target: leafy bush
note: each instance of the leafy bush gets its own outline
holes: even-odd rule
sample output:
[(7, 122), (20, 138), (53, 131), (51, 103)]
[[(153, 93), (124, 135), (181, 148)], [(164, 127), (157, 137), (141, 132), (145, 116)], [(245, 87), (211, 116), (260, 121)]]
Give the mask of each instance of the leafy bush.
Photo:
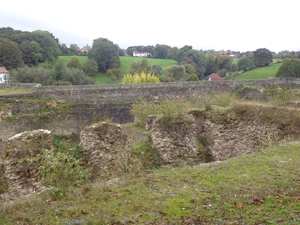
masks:
[(78, 56), (73, 56), (70, 61), (71, 62), (68, 62), (67, 66), (71, 68), (79, 68), (79, 69), (81, 68), (81, 64), (79, 59)]
[(137, 61), (132, 63), (130, 67), (129, 72), (132, 75), (137, 74), (141, 74), (142, 72), (146, 73), (146, 74), (151, 72), (151, 68), (149, 64), (147, 59), (142, 59), (141, 61)]
[(83, 64), (82, 68), (86, 75), (88, 76), (92, 76), (92, 75), (97, 73), (98, 71), (98, 64), (94, 59), (90, 59), (88, 58), (86, 62)]
[(218, 94), (213, 94), (204, 96), (199, 99), (200, 98), (192, 99), (190, 100), (190, 104), (192, 104), (194, 108), (203, 108), (210, 109), (211, 107), (211, 105), (213, 105), (221, 107), (229, 107), (233, 105), (238, 102), (238, 100), (237, 96), (231, 93), (222, 93)]
[(44, 185), (61, 188), (63, 191), (69, 186), (74, 186), (82, 184), (85, 181), (91, 176), (91, 169), (87, 169), (82, 166), (82, 161), (72, 156), (71, 154), (62, 152), (57, 152), (56, 154), (52, 154), (48, 151), (44, 151), (43, 154), (39, 155), (37, 158), (41, 163), (38, 169), (41, 176), (41, 180)]
[(185, 70), (185, 66), (181, 65), (176, 65), (169, 67), (165, 69), (164, 74), (164, 81), (169, 82), (180, 81), (184, 81), (186, 80), (188, 75), (187, 75)]
[(167, 99), (164, 99), (160, 104), (158, 110), (159, 114), (161, 114), (167, 121), (171, 123), (175, 123), (184, 121), (184, 117), (190, 108), (190, 106), (189, 102), (183, 99), (175, 99), (171, 100)]
[(300, 77), (300, 59), (293, 59), (287, 58), (285, 59), (284, 59), (282, 64), (279, 68), (276, 74), (276, 77)]
[(153, 64), (155, 65), (151, 65), (151, 73), (157, 76), (159, 75), (163, 75), (163, 70), (161, 66), (157, 64)]
[(32, 67), (24, 66), (26, 67), (22, 67), (15, 70), (11, 70), (10, 73), (10, 78), (11, 82), (28, 83), (38, 83), (46, 86), (48, 85), (52, 85), (55, 81), (55, 75), (54, 70), (50, 69), (46, 69), (41, 67)]
[(106, 75), (113, 81), (120, 79), (122, 77), (122, 73), (121, 73), (120, 69), (109, 69), (106, 71)]
[(122, 82), (123, 84), (136, 83), (156, 83), (160, 82), (159, 78), (156, 76), (149, 73), (142, 72), (141, 74), (133, 74), (135, 75), (128, 74), (123, 77)]
[(68, 84), (77, 85), (81, 85), (92, 84), (93, 82), (91, 78), (85, 75), (83, 71), (77, 68), (65, 68), (58, 64), (54, 69), (46, 69), (42, 67), (29, 67), (27, 66), (10, 71), (10, 78), (12, 82), (27, 83), (38, 83), (44, 85), (44, 86), (57, 84), (58, 85), (70, 85)]
[(66, 69), (63, 75), (62, 76), (61, 80), (68, 81), (72, 83), (72, 85), (83, 85), (92, 84), (93, 82), (91, 78), (85, 75), (85, 73), (81, 70), (77, 68), (66, 68)]
[(292, 92), (287, 90), (283, 90), (282, 88), (278, 87), (278, 88), (266, 90), (266, 95), (267, 95), (269, 99), (269, 103), (273, 105), (279, 106), (286, 105), (292, 101), (295, 96), (295, 93)]
[(184, 117), (188, 111), (191, 107), (189, 102), (183, 99), (178, 99), (172, 100), (166, 99), (162, 100), (159, 104), (154, 102), (148, 101), (142, 99), (137, 102), (138, 103), (133, 104), (131, 110), (131, 114), (135, 116), (135, 121), (137, 125), (144, 127), (145, 125), (146, 120), (149, 115), (159, 115), (163, 116), (164, 119), (171, 123), (175, 123), (179, 122), (184, 121)]
[(148, 101), (143, 99), (140, 99), (139, 101), (133, 104), (130, 111), (132, 115), (134, 115), (136, 124), (142, 127), (146, 126), (145, 125), (146, 120), (149, 115), (156, 115), (158, 112), (158, 108), (159, 106), (153, 102)]

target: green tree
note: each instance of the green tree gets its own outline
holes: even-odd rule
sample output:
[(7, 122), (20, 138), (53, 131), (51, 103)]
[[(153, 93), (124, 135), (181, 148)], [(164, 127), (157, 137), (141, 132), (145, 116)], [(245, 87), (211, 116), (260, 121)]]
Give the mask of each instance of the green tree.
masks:
[(60, 62), (56, 64), (54, 68), (55, 76), (55, 80), (57, 81), (62, 80), (65, 73), (65, 69), (66, 69), (63, 63), (61, 62)]
[(140, 74), (143, 72), (147, 73), (151, 71), (151, 68), (149, 64), (147, 59), (141, 59), (143, 60), (133, 62), (130, 67), (129, 69), (129, 73), (132, 74), (132, 75), (137, 73)]
[(70, 45), (69, 51), (69, 55), (77, 55), (78, 49), (79, 49), (78, 45), (73, 43), (73, 44)]
[(221, 69), (226, 69), (226, 71), (231, 71), (232, 65), (232, 60), (233, 62), (232, 58), (228, 57), (230, 56), (225, 55), (221, 55), (217, 57), (218, 61), (218, 67), (219, 71)]
[(175, 60), (179, 63), (181, 63), (184, 58), (186, 53), (190, 50), (192, 50), (192, 46), (185, 45), (185, 46), (177, 50), (176, 53)]
[[(117, 49), (113, 42), (112, 42), (107, 39), (103, 38), (99, 38), (94, 40), (93, 45), (91, 49), (88, 54), (89, 59), (94, 59), (98, 64), (98, 71), (101, 72), (106, 72), (106, 70), (113, 68), (119, 68), (120, 66), (120, 61)], [(118, 63), (115, 62), (118, 61)]]
[(189, 76), (186, 81), (199, 81), (199, 79), (196, 74), (193, 74), (189, 75)]
[(43, 57), (42, 54), (42, 50), (40, 46), (37, 42), (33, 41), (30, 41), (26, 40), (21, 43), (20, 48), (23, 54), (23, 59), (25, 64), (29, 66), (35, 66), (39, 64), (39, 62), (41, 62)]
[(213, 53), (209, 53), (206, 55), (207, 61), (205, 75), (208, 76), (212, 74), (213, 73), (217, 73), (218, 69), (218, 61), (216, 55), (212, 54)]
[(284, 59), (282, 64), (279, 68), (276, 74), (276, 77), (295, 77), (299, 78), (300, 76), (300, 59), (294, 58), (287, 58), (285, 59)]
[(249, 70), (255, 68), (254, 60), (253, 57), (244, 57), (240, 59), (239, 60), (237, 64), (238, 68), (238, 70), (245, 70), (243, 71)]
[(38, 31), (33, 31), (31, 37), (33, 41), (37, 42), (40, 46), (42, 50), (42, 52), (41, 52), (43, 59), (42, 57), (43, 62), (55, 60), (61, 53), (59, 46), (56, 39), (54, 38), (52, 34), (47, 31), (46, 31), (36, 30)]
[(63, 44), (59, 45), (61, 51), (63, 55), (67, 56), (69, 53), (69, 49), (65, 43), (61, 43)]
[(164, 74), (164, 81), (168, 82), (181, 81), (185, 81), (188, 77), (186, 73), (185, 68), (183, 65), (174, 65), (165, 69)]
[(158, 43), (155, 47), (155, 50), (153, 56), (154, 58), (158, 58), (162, 59), (166, 58), (166, 57), (168, 53), (168, 46), (166, 45), (160, 45)]
[(2, 39), (0, 42), (0, 66), (5, 66), (7, 70), (24, 66), (23, 56), (18, 44), (15, 42), (8, 39)]
[(272, 61), (273, 56), (272, 55), (271, 51), (265, 48), (260, 48), (253, 52), (253, 54), (255, 66), (261, 67), (262, 66), (268, 66)]
[(206, 70), (207, 59), (203, 53), (197, 50), (191, 49), (189, 50), (183, 54), (183, 59), (181, 63), (186, 62), (184, 61), (191, 60), (193, 63), (194, 68), (195, 66), (196, 73), (199, 79), (203, 77)]
[(151, 68), (151, 73), (155, 75), (163, 75), (163, 70), (161, 66), (157, 64), (152, 64), (150, 70)]
[(70, 61), (67, 65), (68, 67), (73, 68), (79, 68), (80, 69), (81, 68), (81, 64), (79, 58), (77, 56), (73, 56)]
[(86, 62), (83, 64), (82, 68), (86, 75), (88, 76), (92, 76), (92, 75), (97, 73), (98, 71), (98, 66), (97, 62), (93, 59), (89, 59), (89, 57)]
[(167, 59), (171, 59), (176, 60), (176, 57), (178, 49), (177, 47), (170, 47), (168, 50), (168, 52), (166, 56)]

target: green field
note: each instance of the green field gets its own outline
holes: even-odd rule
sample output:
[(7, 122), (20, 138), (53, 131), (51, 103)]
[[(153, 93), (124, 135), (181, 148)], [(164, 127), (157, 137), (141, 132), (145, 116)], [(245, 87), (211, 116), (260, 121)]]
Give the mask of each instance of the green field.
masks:
[[(141, 61), (143, 58), (130, 57), (126, 57), (122, 56), (124, 57), (120, 57), (121, 63), (121, 67), (120, 69), (122, 74), (125, 75), (128, 71), (130, 67), (133, 62)], [(163, 70), (170, 66), (175, 65), (178, 63), (174, 60), (168, 59), (161, 59), (147, 58), (148, 62), (150, 65), (157, 64), (161, 66)]]
[[(72, 57), (75, 57), (73, 56), (59, 56), (57, 60), (57, 62), (62, 62), (63, 64), (63, 65), (67, 66), (67, 64), (71, 61)], [(87, 56), (76, 56), (78, 57), (81, 64), (82, 66), (87, 60)]]
[[(127, 74), (130, 67), (133, 62), (141, 61), (144, 58), (128, 57), (122, 56), (120, 57), (121, 63), (121, 68), (120, 68), (122, 75), (126, 75)], [(148, 62), (150, 65), (157, 64), (161, 66), (163, 70), (170, 66), (175, 65), (178, 63), (174, 60), (166, 59), (161, 59), (147, 58)], [(112, 82), (109, 77), (108, 77), (103, 73), (98, 73), (92, 76), (95, 81), (96, 84), (102, 84), (117, 83), (121, 83), (121, 80), (117, 80), (116, 82)], [(59, 56), (57, 62), (61, 62), (66, 66), (73, 56)], [(87, 60), (87, 56), (78, 56), (79, 59), (82, 66)]]
[(238, 80), (258, 80), (267, 79), (270, 77), (275, 77), (276, 74), (278, 70), (281, 65), (281, 63), (273, 63), (268, 66), (264, 67), (260, 67), (252, 70), (246, 71), (246, 72), (239, 75), (234, 79)]

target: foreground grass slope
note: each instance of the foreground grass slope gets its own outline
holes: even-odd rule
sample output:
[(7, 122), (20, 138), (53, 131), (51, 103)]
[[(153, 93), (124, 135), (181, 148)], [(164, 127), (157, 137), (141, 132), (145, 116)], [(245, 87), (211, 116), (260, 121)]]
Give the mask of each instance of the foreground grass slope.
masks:
[(171, 168), (163, 168), (145, 173), (134, 171), (123, 177), (114, 179), (108, 182), (99, 182), (76, 188), (70, 189), (64, 194), (54, 190), (49, 191), (38, 197), (8, 206), (0, 208), (0, 224), (133, 224), (290, 224), (300, 224), (300, 144), (296, 143), (285, 146), (267, 149), (255, 154), (231, 159), (220, 163), (204, 164), (193, 167)]

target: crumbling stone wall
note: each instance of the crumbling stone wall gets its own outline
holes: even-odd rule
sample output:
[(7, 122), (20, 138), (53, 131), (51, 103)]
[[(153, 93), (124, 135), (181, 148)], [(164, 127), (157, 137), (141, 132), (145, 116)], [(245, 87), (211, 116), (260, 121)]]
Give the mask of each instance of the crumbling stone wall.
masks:
[(52, 136), (51, 131), (39, 129), (41, 130), (26, 131), (18, 134), (8, 139), (5, 143), (4, 149), (1, 153), (1, 157), (3, 165), (5, 179), (8, 185), (7, 192), (1, 195), (0, 200), (7, 202), (22, 198), (27, 198), (38, 193), (42, 192), (45, 188), (40, 185), (38, 171), (39, 161), (30, 160), (39, 154), (41, 154), (44, 149), (47, 150), (52, 151)]
[(225, 119), (221, 120), (216, 120), (215, 118), (208, 116), (200, 118), (198, 114), (194, 114), (195, 121), (202, 120), (201, 123), (203, 127), (202, 129), (202, 133), (199, 133), (200, 139), (207, 150), (212, 156), (215, 161), (221, 161), (230, 158), (238, 156), (247, 155), (255, 152), (269, 145), (274, 143), (278, 143), (283, 138), (281, 133), (278, 127), (274, 124), (263, 124), (258, 121), (254, 120), (243, 120), (233, 115), (227, 115)]
[(220, 120), (208, 114), (204, 115), (199, 111), (191, 111), (190, 114), (193, 115), (193, 120), (187, 117), (187, 121), (170, 125), (165, 123), (163, 119), (157, 116), (149, 116), (147, 120), (147, 127), (151, 136), (152, 147), (157, 151), (164, 165), (175, 165), (178, 160), (185, 163), (197, 162), (220, 161), (230, 158), (249, 154), (253, 153), (269, 145), (277, 143), (284, 139), (282, 132), (276, 124), (272, 123), (261, 123), (261, 121), (252, 119), (244, 120), (231, 114), (226, 115), (226, 118)]
[(93, 167), (93, 173), (95, 177), (107, 178), (111, 175), (115, 175), (124, 173), (128, 164), (130, 157), (130, 152), (129, 139), (127, 135), (123, 132), (121, 125), (113, 123), (101, 122), (87, 127), (80, 132), (80, 146), (84, 149), (87, 162)]
[(177, 123), (168, 123), (164, 117), (154, 116), (148, 116), (146, 123), (146, 127), (149, 131), (151, 138), (151, 144), (153, 149), (158, 152), (162, 165), (170, 165), (174, 166), (182, 164), (192, 164), (205, 161), (203, 157), (203, 149), (199, 148), (197, 141), (197, 128), (191, 116), (187, 116), (185, 121)]

